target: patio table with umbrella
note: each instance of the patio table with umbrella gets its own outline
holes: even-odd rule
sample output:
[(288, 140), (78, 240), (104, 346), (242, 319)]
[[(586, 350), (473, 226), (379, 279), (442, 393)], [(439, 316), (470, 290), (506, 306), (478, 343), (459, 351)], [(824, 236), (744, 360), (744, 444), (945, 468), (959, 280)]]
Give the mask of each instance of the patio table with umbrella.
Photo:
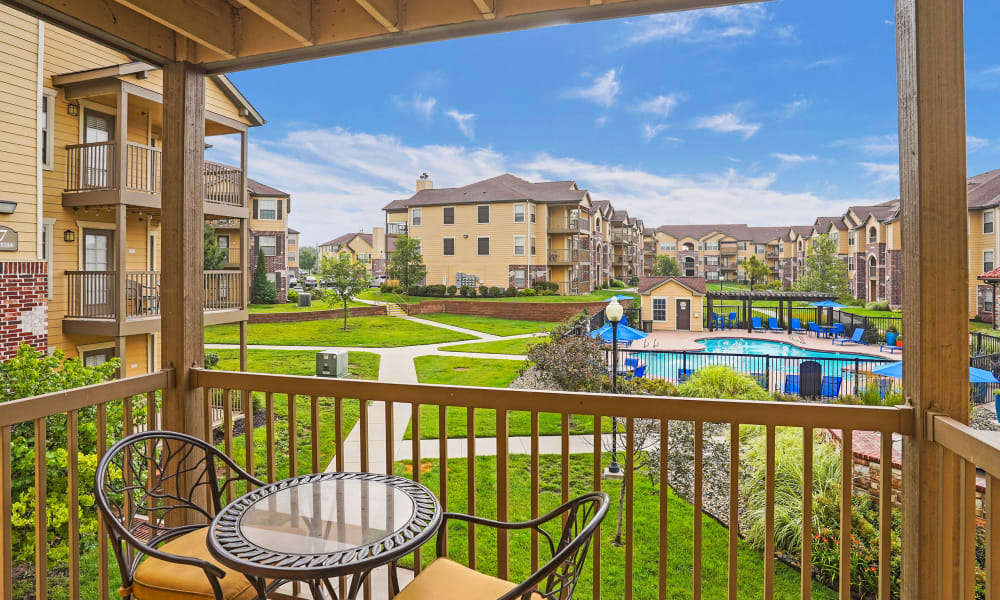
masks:
[(835, 301), (829, 300), (822, 300), (824, 301), (813, 302), (808, 305), (817, 308), (817, 324), (820, 320), (821, 309), (826, 308), (828, 317), (827, 322), (831, 326), (833, 322), (833, 309), (838, 308), (845, 308), (846, 306)]
[[(903, 365), (903, 361), (896, 361), (875, 368), (871, 370), (871, 374), (901, 379), (903, 375), (902, 371)], [(996, 383), (1000, 383), (992, 373), (986, 370), (973, 367), (969, 367), (969, 382), (983, 384)]]

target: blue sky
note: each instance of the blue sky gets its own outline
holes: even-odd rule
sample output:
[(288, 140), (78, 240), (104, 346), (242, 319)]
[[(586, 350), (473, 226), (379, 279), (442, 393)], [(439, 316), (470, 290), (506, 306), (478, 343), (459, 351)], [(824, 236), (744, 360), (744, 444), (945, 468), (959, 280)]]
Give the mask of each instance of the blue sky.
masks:
[[(745, 222), (755, 225), (808, 224), (817, 216), (837, 214), (850, 204), (877, 202), (898, 197), (897, 124), (893, 1), (889, 0), (805, 1), (780, 0), (767, 3), (541, 29), (393, 49), (232, 74), (233, 80), (269, 122), (251, 132), (250, 175), (292, 194), (291, 226), (303, 232), (303, 243), (316, 244), (350, 230), (368, 230), (384, 221), (380, 208), (392, 199), (409, 196), (419, 173), (427, 171), (437, 187), (459, 186), (507, 171), (531, 180), (573, 179), (599, 199), (607, 199), (653, 226), (670, 223)], [(1000, 4), (977, 0), (966, 5), (969, 174), (1000, 167), (1000, 130), (995, 113), (1000, 87), (1000, 59), (991, 43), (991, 26), (1000, 19)], [(233, 140), (219, 139), (213, 156), (232, 161), (238, 156)]]

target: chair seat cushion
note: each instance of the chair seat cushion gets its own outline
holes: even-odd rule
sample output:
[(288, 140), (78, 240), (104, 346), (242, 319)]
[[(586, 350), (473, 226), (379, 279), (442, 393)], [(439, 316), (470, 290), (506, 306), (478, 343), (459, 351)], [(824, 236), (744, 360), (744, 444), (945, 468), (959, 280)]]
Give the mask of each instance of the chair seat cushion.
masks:
[[(152, 557), (146, 557), (135, 570), (133, 577), (132, 593), (135, 600), (197, 600), (216, 599), (207, 575), (201, 568), (169, 562)], [(207, 546), (207, 528), (203, 528), (185, 534), (162, 545), (157, 549), (170, 554), (195, 557), (220, 567), (227, 574), (219, 582), (225, 600), (251, 600), (257, 597), (256, 593), (248, 579), (240, 573), (224, 567), (210, 555)]]
[[(438, 558), (427, 567), (396, 596), (396, 600), (495, 600), (516, 587), (514, 583), (480, 573), (465, 566), (446, 558)], [(533, 598), (539, 598), (538, 594), (533, 594)]]

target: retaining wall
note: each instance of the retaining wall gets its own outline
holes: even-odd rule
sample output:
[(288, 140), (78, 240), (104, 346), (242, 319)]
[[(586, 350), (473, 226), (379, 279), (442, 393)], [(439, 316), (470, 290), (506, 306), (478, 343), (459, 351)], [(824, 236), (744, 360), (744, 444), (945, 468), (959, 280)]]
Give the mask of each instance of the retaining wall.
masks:
[[(250, 313), (248, 323), (278, 323), (297, 322), (343, 318), (343, 309), (274, 313)], [(361, 307), (353, 307), (349, 309), (349, 317), (368, 316), (386, 315), (386, 309), (384, 305), (370, 305)]]
[[(517, 302), (505, 301), (453, 300), (443, 299), (422, 302), (405, 306), (409, 315), (416, 315), (432, 313), (445, 313), (480, 316), (507, 319), (542, 321), (562, 321), (585, 309), (591, 315), (607, 307), (607, 302)], [(632, 300), (621, 301), (623, 306), (628, 306)]]

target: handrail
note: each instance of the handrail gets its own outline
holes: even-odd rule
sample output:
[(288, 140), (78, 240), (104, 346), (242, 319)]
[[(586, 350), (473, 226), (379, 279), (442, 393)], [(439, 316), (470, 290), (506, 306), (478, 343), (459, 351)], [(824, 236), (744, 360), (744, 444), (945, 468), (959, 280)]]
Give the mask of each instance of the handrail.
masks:
[(974, 429), (954, 419), (939, 413), (928, 413), (928, 420), (929, 441), (933, 441), (961, 457), (968, 462), (972, 463), (994, 476), (1000, 475), (1000, 432), (979, 430)]
[(164, 388), (171, 385), (174, 374), (173, 369), (165, 369), (158, 372), (80, 387), (27, 398), (19, 399), (0, 404), (0, 428), (96, 405)]
[(108, 146), (114, 145), (117, 143), (114, 141), (102, 141), (98, 142), (94, 142), (73, 144), (69, 144), (65, 145), (65, 149), (69, 150), (70, 149), (85, 148), (89, 147)]
[(782, 403), (779, 410), (762, 410), (762, 402), (753, 401), (647, 396), (625, 396), (594, 393), (545, 391), (420, 384), (405, 384), (343, 379), (249, 373), (200, 369), (192, 369), (196, 386), (322, 397), (344, 397), (471, 408), (547, 412), (569, 412), (582, 415), (604, 415), (613, 404), (615, 416), (669, 420), (737, 422), (742, 424), (863, 430), (898, 433), (911, 436), (915, 431), (915, 412), (912, 406), (880, 407), (803, 403)]

